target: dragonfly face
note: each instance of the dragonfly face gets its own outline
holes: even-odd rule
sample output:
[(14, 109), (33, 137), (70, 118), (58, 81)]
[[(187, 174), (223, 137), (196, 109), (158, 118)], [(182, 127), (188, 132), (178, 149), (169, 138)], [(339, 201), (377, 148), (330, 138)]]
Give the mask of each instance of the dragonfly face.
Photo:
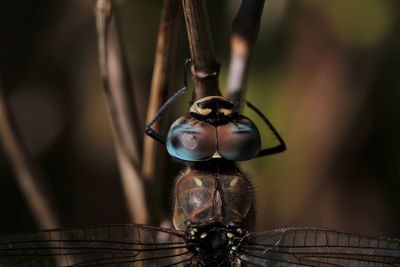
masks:
[(227, 160), (236, 161), (248, 160), (255, 157), (259, 154), (261, 147), (261, 138), (257, 127), (250, 119), (238, 113), (237, 106), (223, 97), (219, 96), (211, 96), (200, 99), (192, 104), (189, 114), (180, 118), (173, 123), (169, 130), (166, 143), (167, 150), (171, 156), (186, 161), (206, 161), (215, 158), (222, 158)]
[(204, 121), (212, 125), (216, 126), (230, 122), (231, 118), (238, 114), (238, 111), (236, 105), (225, 98), (221, 96), (209, 96), (200, 99), (194, 102), (191, 106), (189, 112), (191, 115), (199, 120)]

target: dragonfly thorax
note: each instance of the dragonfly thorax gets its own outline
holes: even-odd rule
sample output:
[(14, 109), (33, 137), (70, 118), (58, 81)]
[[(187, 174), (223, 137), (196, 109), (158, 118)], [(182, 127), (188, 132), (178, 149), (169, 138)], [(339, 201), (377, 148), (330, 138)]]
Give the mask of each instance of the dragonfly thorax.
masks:
[(187, 231), (196, 226), (201, 226), (216, 223), (224, 225), (243, 225), (248, 228), (252, 227), (254, 212), (253, 204), (254, 200), (252, 186), (246, 176), (242, 174), (232, 162), (221, 160), (214, 160), (207, 162), (194, 164), (185, 171), (179, 178), (176, 184), (175, 193), (175, 204), (173, 221), (175, 228)]

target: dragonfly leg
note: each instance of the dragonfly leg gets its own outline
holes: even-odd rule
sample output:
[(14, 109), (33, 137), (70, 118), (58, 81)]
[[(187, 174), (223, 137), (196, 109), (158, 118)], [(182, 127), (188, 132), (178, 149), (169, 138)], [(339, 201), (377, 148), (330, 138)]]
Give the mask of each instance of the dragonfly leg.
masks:
[(260, 157), (268, 155), (270, 155), (282, 152), (286, 150), (286, 145), (284, 141), (272, 124), (264, 114), (256, 107), (252, 104), (250, 102), (246, 101), (246, 105), (257, 114), (270, 129), (275, 136), (279, 142), (279, 144), (275, 146), (268, 148), (266, 148), (262, 149), (256, 157)]
[(161, 107), (150, 121), (146, 126), (145, 131), (146, 134), (162, 144), (166, 144), (165, 138), (159, 133), (152, 128), (152, 127), (157, 121), (165, 112), (170, 105), (178, 98), (188, 90), (187, 74), (187, 70), (188, 66), (191, 62), (191, 59), (186, 59), (185, 64), (184, 72), (183, 74), (184, 86), (171, 96)]

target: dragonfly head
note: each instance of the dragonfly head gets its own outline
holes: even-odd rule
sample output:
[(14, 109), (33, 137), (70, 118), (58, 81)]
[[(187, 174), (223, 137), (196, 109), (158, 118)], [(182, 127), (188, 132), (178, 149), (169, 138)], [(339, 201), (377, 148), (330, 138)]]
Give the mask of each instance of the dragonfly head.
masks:
[(221, 96), (210, 96), (198, 100), (192, 104), (189, 114), (181, 117), (174, 122), (169, 129), (166, 141), (166, 147), (169, 154), (174, 157), (186, 161), (206, 161), (221, 158), (232, 161), (240, 161), (252, 159), (258, 155), (261, 149), (261, 137), (257, 126), (247, 117), (239, 114), (238, 106)]

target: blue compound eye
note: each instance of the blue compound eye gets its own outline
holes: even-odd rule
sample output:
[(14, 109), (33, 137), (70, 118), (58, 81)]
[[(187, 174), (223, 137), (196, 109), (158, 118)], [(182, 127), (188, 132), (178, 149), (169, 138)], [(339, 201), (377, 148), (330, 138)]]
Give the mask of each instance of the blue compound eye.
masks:
[(215, 127), (205, 122), (196, 119), (188, 115), (177, 119), (171, 126), (168, 133), (166, 145), (168, 153), (172, 156), (185, 161), (203, 161), (212, 158), (217, 148), (217, 139)]
[(239, 161), (248, 160), (253, 158), (257, 156), (260, 151), (261, 147), (261, 138), (257, 127), (251, 120), (244, 116), (239, 116), (239, 117), (226, 124), (217, 127), (218, 151), (222, 157), (228, 160), (235, 161)]

